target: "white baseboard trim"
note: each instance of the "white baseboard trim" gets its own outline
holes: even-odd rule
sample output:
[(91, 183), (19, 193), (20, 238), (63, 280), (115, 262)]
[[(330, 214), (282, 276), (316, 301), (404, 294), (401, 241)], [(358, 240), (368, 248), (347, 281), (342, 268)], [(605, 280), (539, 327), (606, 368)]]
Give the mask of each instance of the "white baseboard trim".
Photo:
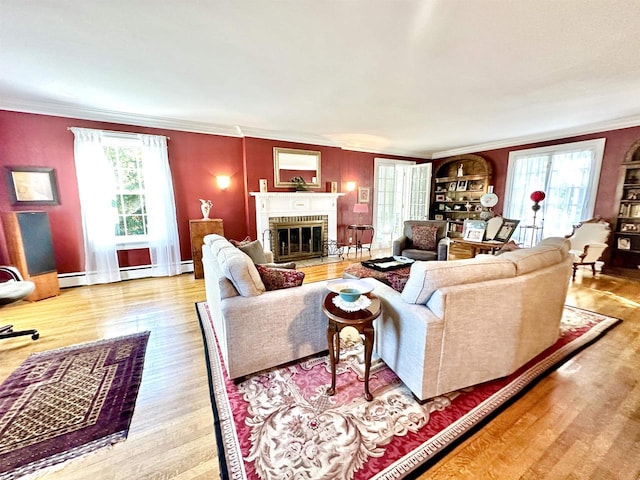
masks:
[[(86, 276), (85, 272), (77, 272), (73, 273), (59, 274), (58, 277), (60, 288), (66, 288), (82, 286), (86, 286), (87, 284)], [(120, 268), (121, 280), (131, 280), (151, 277), (151, 265), (144, 265), (142, 266)], [(193, 260), (181, 262), (181, 273), (188, 273), (193, 272)]]

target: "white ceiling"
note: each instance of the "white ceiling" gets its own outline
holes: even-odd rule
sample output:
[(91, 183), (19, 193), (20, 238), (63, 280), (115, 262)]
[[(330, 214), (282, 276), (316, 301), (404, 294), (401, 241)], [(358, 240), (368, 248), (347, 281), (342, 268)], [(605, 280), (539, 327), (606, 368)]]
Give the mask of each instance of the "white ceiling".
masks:
[(259, 137), (340, 146), (350, 149), (431, 158), (640, 124), (640, 2), (636, 0), (195, 0), (0, 0), (0, 108), (183, 130)]

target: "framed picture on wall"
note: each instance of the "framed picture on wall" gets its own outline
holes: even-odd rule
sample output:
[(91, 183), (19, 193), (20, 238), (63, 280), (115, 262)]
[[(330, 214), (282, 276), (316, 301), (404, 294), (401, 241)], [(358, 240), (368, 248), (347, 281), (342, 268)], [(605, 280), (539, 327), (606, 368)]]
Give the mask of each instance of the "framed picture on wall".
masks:
[(59, 205), (58, 191), (55, 172), (54, 168), (37, 167), (11, 166), (7, 167), (10, 198), (12, 205)]
[(370, 188), (366, 187), (358, 187), (358, 203), (369, 203), (370, 199)]

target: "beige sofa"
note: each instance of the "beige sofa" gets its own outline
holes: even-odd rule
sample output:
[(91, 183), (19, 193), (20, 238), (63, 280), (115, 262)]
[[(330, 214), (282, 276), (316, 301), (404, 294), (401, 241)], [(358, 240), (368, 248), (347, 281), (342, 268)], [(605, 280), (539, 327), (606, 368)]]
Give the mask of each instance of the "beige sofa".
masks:
[(383, 301), (383, 314), (376, 321), (376, 352), (421, 401), (438, 395), (508, 375), (554, 343), (559, 335), (559, 326), (572, 269), (573, 255), (569, 254), (569, 242), (561, 237), (542, 240), (535, 248), (521, 249), (499, 255), (481, 255), (469, 260), (415, 262), (402, 293), (374, 279), (364, 279), (375, 285), (374, 293)]
[(203, 254), (203, 263), (207, 301), (212, 318), (214, 328), (229, 376), (234, 379), (307, 356), (327, 349), (326, 319), (321, 308), (323, 298), (328, 292), (325, 282), (317, 282), (280, 290), (267, 291), (255, 266), (249, 256), (234, 246), (222, 236), (212, 234), (204, 237)]

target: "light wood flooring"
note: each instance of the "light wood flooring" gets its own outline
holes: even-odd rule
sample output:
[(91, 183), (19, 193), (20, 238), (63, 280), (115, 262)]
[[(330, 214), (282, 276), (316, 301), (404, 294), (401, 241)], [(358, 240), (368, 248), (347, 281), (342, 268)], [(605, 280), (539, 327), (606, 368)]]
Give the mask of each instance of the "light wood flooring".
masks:
[[(73, 460), (58, 469), (41, 473), (37, 478), (73, 480), (130, 479), (217, 479), (219, 472), (202, 341), (194, 304), (205, 299), (204, 280), (195, 280), (190, 273), (178, 277), (136, 280), (114, 284), (64, 289), (60, 296), (34, 303), (13, 304), (0, 310), (0, 325), (12, 323), (18, 329), (36, 327), (42, 335), (37, 342), (25, 337), (0, 341), (0, 382), (4, 379), (32, 353), (74, 344), (147, 330), (151, 330), (142, 383), (128, 439), (111, 447)], [(638, 480), (640, 474), (640, 282), (601, 275), (594, 279), (586, 270), (571, 285), (566, 303), (624, 319), (623, 323), (543, 379), (522, 397), (461, 444), (419, 478), (425, 479), (595, 479)], [(307, 282), (339, 277), (349, 262), (305, 268)]]

